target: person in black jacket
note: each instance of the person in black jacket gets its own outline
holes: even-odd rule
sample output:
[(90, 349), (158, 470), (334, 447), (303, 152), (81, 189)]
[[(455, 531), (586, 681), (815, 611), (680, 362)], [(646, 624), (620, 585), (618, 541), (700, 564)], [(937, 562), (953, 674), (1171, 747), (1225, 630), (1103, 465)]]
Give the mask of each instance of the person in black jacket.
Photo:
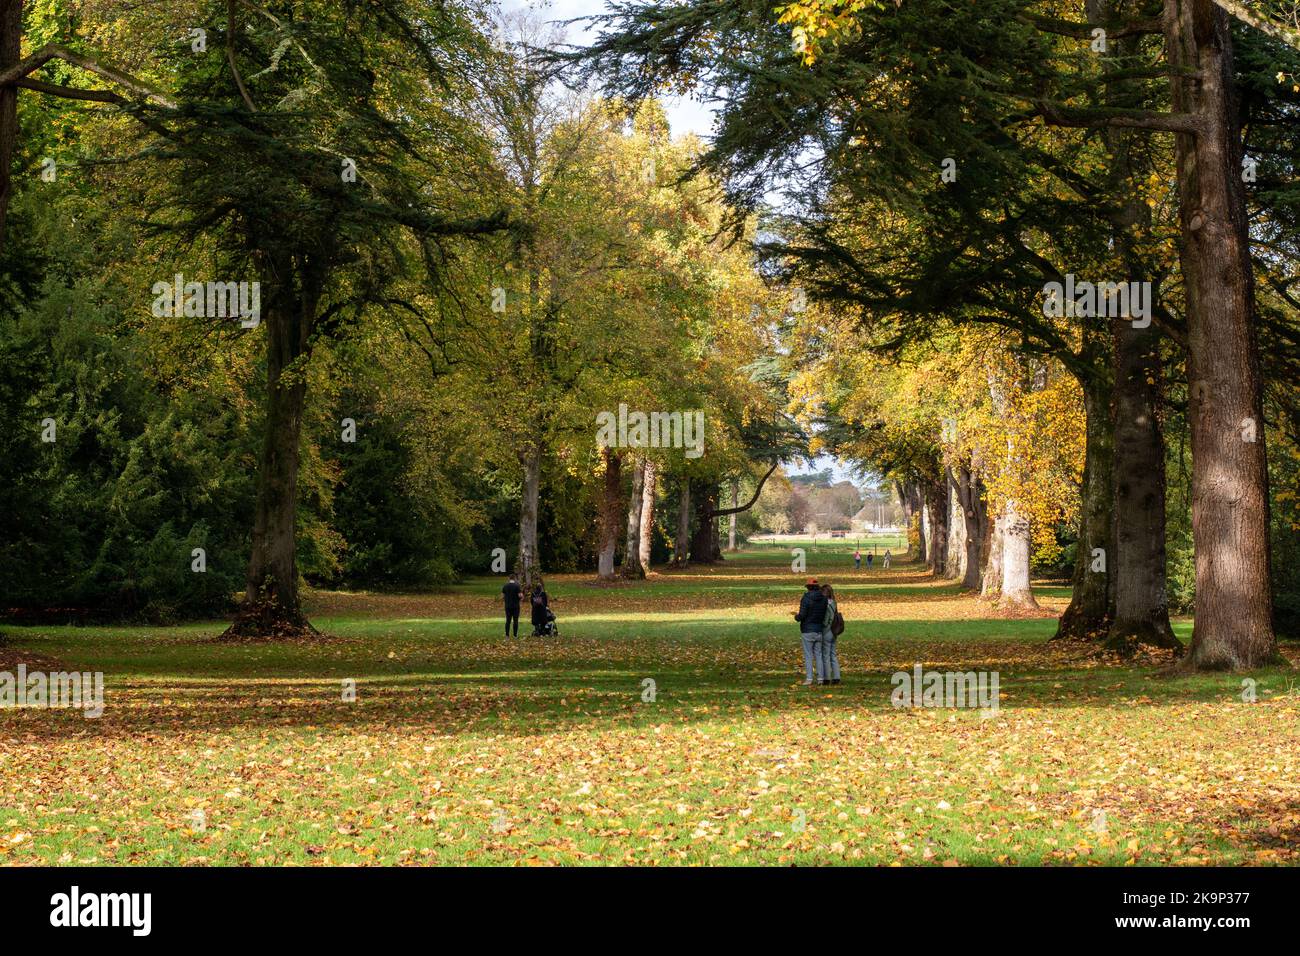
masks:
[(825, 673), (821, 645), (827, 607), (827, 600), (815, 578), (808, 578), (806, 586), (806, 590), (801, 599), (799, 609), (794, 616), (801, 627), (801, 636), (804, 653), (806, 680), (802, 683), (806, 686), (812, 685), (818, 681), (829, 682), (829, 675)]
[(507, 583), (502, 587), (505, 615), (505, 637), (512, 637), (512, 622), (513, 624), (513, 637), (517, 638), (521, 604), (521, 589), (517, 579), (517, 574), (512, 573)]
[(547, 610), (549, 599), (539, 578), (533, 589), (531, 596), (531, 621), (533, 628), (533, 636), (540, 636), (545, 629), (547, 618)]

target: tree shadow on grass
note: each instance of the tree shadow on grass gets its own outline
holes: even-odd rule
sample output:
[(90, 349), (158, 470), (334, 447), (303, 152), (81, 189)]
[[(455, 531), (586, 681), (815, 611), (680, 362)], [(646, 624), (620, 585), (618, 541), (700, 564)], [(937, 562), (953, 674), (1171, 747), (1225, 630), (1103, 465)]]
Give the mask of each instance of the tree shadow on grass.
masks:
[[(1001, 717), (1044, 709), (1164, 707), (1231, 700), (1239, 696), (1241, 675), (1210, 675), (1173, 679), (1159, 676), (1157, 669), (1079, 664), (1071, 650), (1043, 641), (845, 639), (839, 647), (846, 683), (833, 687), (802, 687), (797, 639), (792, 633), (782, 640), (684, 641), (666, 636), (602, 641), (589, 639), (531, 644), (434, 640), (394, 645), (393, 658), (382, 653), (392, 642), (350, 642), (323, 655), (301, 647), (212, 648), (198, 661), (195, 643), (169, 647), (155, 640), (142, 655), (111, 662), (79, 662), (79, 668), (106, 670), (105, 714), (89, 721), (74, 712), (30, 709), (0, 712), (0, 738), (44, 740), (102, 736), (156, 739), (172, 734), (217, 733), (242, 729), (380, 733), (422, 731), (438, 735), (504, 734), (511, 736), (748, 718), (757, 711), (812, 715), (834, 721), (836, 714), (890, 717), (893, 674), (920, 664), (925, 671), (998, 671)], [(1255, 673), (1261, 699), (1286, 691), (1288, 671)], [(357, 702), (343, 701), (344, 680), (356, 681)], [(643, 700), (647, 677), (654, 682), (654, 702)]]

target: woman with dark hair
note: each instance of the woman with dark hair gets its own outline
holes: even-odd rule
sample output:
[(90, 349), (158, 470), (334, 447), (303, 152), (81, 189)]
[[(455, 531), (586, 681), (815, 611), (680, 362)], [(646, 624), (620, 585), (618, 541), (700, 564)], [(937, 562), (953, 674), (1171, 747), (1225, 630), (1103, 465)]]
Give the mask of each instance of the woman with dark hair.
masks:
[(531, 606), (531, 620), (534, 638), (544, 633), (547, 621), (548, 596), (544, 589), (542, 581), (539, 577), (532, 591), (530, 600)]
[(806, 583), (806, 590), (801, 597), (799, 610), (793, 614), (801, 629), (801, 642), (804, 654), (806, 676), (803, 685), (810, 686), (819, 683), (827, 683), (823, 669), (823, 656), (821, 652), (821, 639), (825, 626), (826, 600), (815, 577), (809, 577)]

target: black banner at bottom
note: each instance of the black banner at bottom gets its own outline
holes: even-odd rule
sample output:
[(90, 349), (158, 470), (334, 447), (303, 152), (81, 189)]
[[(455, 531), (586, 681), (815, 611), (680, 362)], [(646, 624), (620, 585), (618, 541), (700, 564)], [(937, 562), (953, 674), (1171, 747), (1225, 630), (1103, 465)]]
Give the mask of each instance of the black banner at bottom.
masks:
[(679, 936), (771, 945), (782, 938), (814, 940), (821, 936), (868, 935), (878, 943), (930, 936), (975, 939), (992, 930), (1005, 942), (1021, 934), (1053, 933), (1059, 939), (1162, 937), (1180, 940), (1193, 933), (1227, 943), (1255, 930), (1281, 932), (1294, 905), (1294, 874), (1275, 869), (710, 869), (153, 869), (0, 869), (6, 943), (38, 938), (148, 945), (155, 942), (372, 944), (387, 939), (403, 943), (433, 930), (483, 934), (484, 941), (534, 943), (562, 934), (611, 945)]

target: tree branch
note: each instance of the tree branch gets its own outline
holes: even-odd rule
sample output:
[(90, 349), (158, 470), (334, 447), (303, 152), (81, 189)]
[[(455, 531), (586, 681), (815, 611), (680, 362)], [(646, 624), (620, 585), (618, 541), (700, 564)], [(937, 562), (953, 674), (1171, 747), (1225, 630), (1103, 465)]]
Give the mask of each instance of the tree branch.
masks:
[(177, 109), (177, 103), (132, 75), (93, 58), (78, 53), (60, 44), (49, 43), (27, 57), (19, 61), (0, 74), (0, 86), (12, 85), (25, 78), (51, 60), (58, 58), (104, 78), (154, 103), (172, 109)]
[(750, 501), (744, 505), (720, 510), (710, 510), (708, 520), (719, 517), (723, 517), (747, 511), (755, 505), (767, 480), (775, 472), (780, 460), (773, 462), (769, 470), (758, 483), (754, 494)]
[(14, 86), (68, 99), (120, 104), (127, 102), (124, 98), (110, 91), (89, 90), (43, 82), (26, 78), (14, 81)]
[(234, 44), (235, 32), (237, 28), (237, 18), (235, 8), (235, 0), (227, 0), (227, 27), (225, 41), (225, 52), (238, 89), (243, 100), (251, 112), (256, 112), (256, 108), (246, 88), (236, 60)]
[(1094, 30), (1099, 26), (1104, 29), (1108, 39), (1145, 34), (1157, 34), (1163, 32), (1163, 22), (1159, 18), (1137, 21), (1122, 21), (1112, 24), (1102, 24), (1082, 23), (1032, 14), (1021, 14), (1017, 19), (1047, 33), (1084, 39), (1091, 39)]
[(1178, 113), (1155, 113), (1142, 110), (1067, 107), (1040, 100), (1035, 101), (1036, 113), (1049, 125), (1076, 128), (1095, 128), (1112, 127), (1131, 128), (1178, 133), (1198, 134), (1202, 127), (1194, 115)]
[(1270, 36), (1280, 40), (1293, 48), (1300, 49), (1300, 31), (1279, 23), (1253, 10), (1245, 3), (1238, 0), (1213, 0), (1211, 1), (1232, 16)]

